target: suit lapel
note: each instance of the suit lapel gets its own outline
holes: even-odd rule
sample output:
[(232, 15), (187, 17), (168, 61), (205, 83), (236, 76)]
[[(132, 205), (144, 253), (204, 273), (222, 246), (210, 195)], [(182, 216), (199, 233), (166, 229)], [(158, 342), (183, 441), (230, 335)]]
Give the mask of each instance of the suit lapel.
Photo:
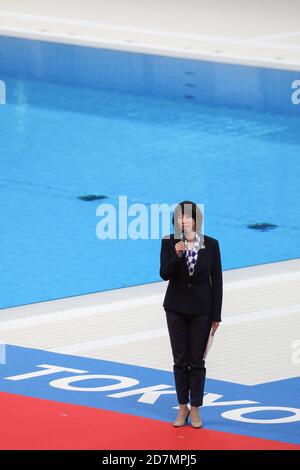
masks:
[(205, 251), (205, 249), (204, 248), (200, 248), (198, 251), (197, 255), (197, 259), (194, 269), (194, 275), (197, 272), (200, 266), (202, 256), (203, 258)]

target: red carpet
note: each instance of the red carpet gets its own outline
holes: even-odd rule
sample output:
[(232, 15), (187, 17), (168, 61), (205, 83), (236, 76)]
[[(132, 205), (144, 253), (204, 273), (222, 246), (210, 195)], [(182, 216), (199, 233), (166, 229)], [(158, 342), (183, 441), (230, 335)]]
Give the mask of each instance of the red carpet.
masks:
[(262, 439), (203, 429), (194, 429), (189, 426), (182, 428), (173, 428), (171, 423), (165, 422), (93, 408), (68, 404), (4, 393), (0, 393), (0, 411), (1, 415), (0, 434), (0, 449), (36, 449), (122, 449), (164, 450), (225, 449), (295, 449), (300, 450), (300, 446)]

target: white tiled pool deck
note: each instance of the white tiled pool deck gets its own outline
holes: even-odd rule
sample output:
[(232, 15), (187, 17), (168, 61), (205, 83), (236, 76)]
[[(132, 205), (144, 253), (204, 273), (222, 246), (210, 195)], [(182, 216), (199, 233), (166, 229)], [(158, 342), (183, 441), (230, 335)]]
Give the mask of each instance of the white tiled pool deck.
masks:
[[(98, 358), (159, 369), (172, 371), (172, 358), (162, 301), (167, 282), (159, 282), (133, 287), (113, 290), (100, 293), (35, 304), (2, 310), (0, 314), (0, 341), (5, 343), (87, 357)], [(224, 289), (223, 320), (217, 333), (215, 341), (207, 357), (207, 377), (250, 385), (299, 376), (299, 367), (292, 359), (296, 343), (299, 349), (300, 329), (300, 259), (234, 270), (224, 271)]]
[(85, 0), (70, 0), (43, 2), (36, 0), (2, 0), (0, 4), (0, 34), (111, 48), (163, 55), (221, 61), (295, 70), (300, 70), (300, 2), (296, 0), (253, 0), (249, 1), (237, 0), (125, 0)]
[[(0, 34), (159, 54), (300, 70), (300, 1), (292, 0), (287, 3), (277, 0), (243, 2), (239, 0), (164, 1), (128, 0), (124, 2), (113, 0), (109, 2), (69, 0), (48, 2), (12, 0), (0, 2)], [(158, 282), (150, 284), (0, 310), (0, 341), (17, 345), (121, 362), (172, 371), (172, 359), (162, 302), (167, 282)], [(224, 272), (223, 321), (216, 335), (216, 339), (207, 359), (207, 377), (250, 385), (299, 376), (300, 365), (293, 362), (293, 355), (300, 342), (300, 259), (285, 261)]]

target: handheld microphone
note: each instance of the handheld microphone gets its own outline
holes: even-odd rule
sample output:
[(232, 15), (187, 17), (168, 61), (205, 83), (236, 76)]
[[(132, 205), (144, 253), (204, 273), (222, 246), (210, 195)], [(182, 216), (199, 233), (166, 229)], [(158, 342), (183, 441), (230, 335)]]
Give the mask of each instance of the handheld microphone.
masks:
[[(186, 240), (185, 236), (184, 231), (182, 231), (181, 237), (181, 241), (185, 242), (185, 238)], [(182, 258), (184, 254), (184, 251), (181, 251), (178, 255), (178, 257)]]

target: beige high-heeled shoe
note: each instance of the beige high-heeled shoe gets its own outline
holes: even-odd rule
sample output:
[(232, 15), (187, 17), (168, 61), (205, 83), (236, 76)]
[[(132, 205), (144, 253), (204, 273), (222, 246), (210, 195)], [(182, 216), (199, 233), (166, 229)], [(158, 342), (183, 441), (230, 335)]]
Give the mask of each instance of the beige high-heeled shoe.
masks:
[(176, 419), (173, 424), (174, 427), (179, 427), (183, 426), (188, 422), (188, 418), (190, 414), (190, 410), (188, 409), (185, 419), (181, 420)]
[(199, 410), (197, 414), (198, 415), (196, 420), (194, 419), (193, 421), (192, 417), (192, 413), (191, 416), (191, 426), (194, 428), (201, 428), (203, 427), (203, 423), (199, 414)]

